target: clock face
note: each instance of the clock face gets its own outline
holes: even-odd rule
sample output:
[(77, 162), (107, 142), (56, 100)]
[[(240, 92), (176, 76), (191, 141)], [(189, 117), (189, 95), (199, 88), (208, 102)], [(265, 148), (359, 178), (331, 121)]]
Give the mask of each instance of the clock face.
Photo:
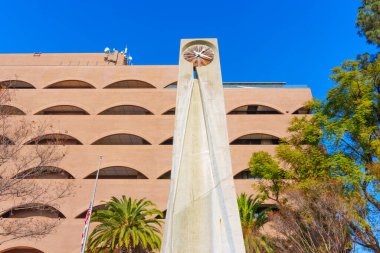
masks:
[(186, 49), (183, 54), (185, 60), (186, 60), (192, 63), (194, 67), (198, 67), (205, 66), (212, 62), (214, 57), (214, 53), (211, 48), (205, 45), (193, 45)]

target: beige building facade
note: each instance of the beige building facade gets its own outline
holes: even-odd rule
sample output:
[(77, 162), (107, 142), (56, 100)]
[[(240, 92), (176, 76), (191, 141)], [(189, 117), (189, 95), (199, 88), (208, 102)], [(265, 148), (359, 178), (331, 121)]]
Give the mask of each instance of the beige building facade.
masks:
[[(107, 200), (112, 196), (126, 195), (135, 198), (147, 198), (156, 203), (161, 210), (166, 209), (169, 190), (176, 97), (176, 84), (178, 76), (178, 66), (135, 66), (125, 65), (121, 54), (114, 61), (106, 60), (104, 54), (0, 54), (0, 82), (4, 87), (11, 83), (12, 97), (11, 106), (15, 107), (19, 115), (15, 116), (38, 122), (48, 122), (52, 125), (51, 134), (40, 140), (48, 142), (51, 136), (62, 139), (67, 153), (58, 166), (62, 171), (49, 179), (37, 179), (44, 183), (48, 181), (71, 182), (74, 186), (73, 195), (58, 202), (56, 207), (62, 215), (61, 222), (54, 232), (40, 240), (23, 239), (11, 241), (0, 245), (0, 252), (46, 252), (50, 253), (79, 252), (81, 243), (81, 235), (84, 225), (84, 215), (89, 204), (100, 154), (103, 158), (95, 202), (95, 206), (102, 205), (101, 200)], [(286, 136), (289, 120), (296, 115), (308, 113), (303, 108), (304, 104), (312, 98), (310, 89), (306, 87), (294, 87), (279, 83), (224, 83), (224, 93), (233, 172), (237, 192), (253, 193), (252, 186), (255, 181), (248, 176), (247, 169), (251, 153), (258, 151), (267, 151), (273, 154), (279, 138)], [(7, 216), (8, 210), (13, 208), (11, 201), (2, 207), (2, 219), (18, 219), (16, 215), (12, 217)], [(28, 213), (24, 211), (19, 217), (28, 217)]]

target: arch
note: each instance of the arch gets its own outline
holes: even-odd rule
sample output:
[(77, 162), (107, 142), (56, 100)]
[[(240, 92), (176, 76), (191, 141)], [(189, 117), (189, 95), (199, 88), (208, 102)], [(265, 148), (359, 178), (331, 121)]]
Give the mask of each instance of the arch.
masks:
[(165, 88), (177, 88), (177, 81), (176, 81), (172, 83), (171, 83), (164, 87)]
[(121, 134), (115, 134), (106, 136), (92, 143), (91, 145), (152, 145), (148, 141), (141, 137), (136, 135), (123, 133)]
[(35, 138), (27, 142), (26, 145), (83, 145), (80, 141), (73, 137), (69, 135), (63, 134), (57, 133), (59, 134), (48, 134), (38, 137)]
[(159, 144), (162, 145), (173, 145), (173, 137), (171, 137), (161, 143)]
[(250, 134), (242, 136), (236, 139), (229, 144), (233, 145), (278, 145), (279, 143), (279, 138), (268, 134), (256, 133), (252, 134)]
[(175, 109), (177, 108), (174, 107), (168, 110), (161, 114), (164, 115), (175, 115)]
[[(148, 179), (145, 175), (137, 170), (128, 167), (122, 166), (111, 166), (109, 167), (103, 168), (99, 170), (99, 179)], [(96, 177), (97, 171), (95, 171), (90, 174), (83, 179), (95, 179)]]
[(43, 166), (39, 167), (36, 167), (20, 172), (12, 178), (29, 179), (74, 179), (74, 177), (68, 172), (67, 171), (57, 167), (51, 166)]
[(16, 107), (8, 105), (0, 105), (0, 115), (26, 115), (26, 113), (22, 111), (22, 110)]
[(268, 106), (262, 105), (252, 104), (248, 104), (250, 105), (246, 105), (238, 107), (232, 110), (228, 113), (228, 115), (239, 114), (282, 114), (280, 111), (274, 108)]
[(115, 106), (107, 109), (99, 113), (98, 115), (153, 115), (153, 113), (145, 108), (143, 107), (132, 105), (118, 105), (120, 106)]
[(22, 247), (15, 247), (7, 249), (3, 251), (0, 252), (2, 253), (44, 253), (44, 252), (35, 248), (30, 247), (26, 247), (20, 246)]
[[(92, 211), (101, 210), (106, 210), (106, 205), (104, 204), (99, 204), (101, 205), (94, 206), (92, 210)], [(75, 217), (77, 219), (82, 219), (86, 218), (86, 217), (88, 210), (86, 210), (82, 212)]]
[(1, 81), (0, 84), (0, 88), (15, 89), (35, 89), (35, 87), (31, 84), (27, 82), (19, 80), (7, 80), (5, 81)]
[(245, 169), (235, 175), (233, 178), (236, 179), (257, 179), (253, 177), (250, 172), (249, 169)]
[(292, 114), (311, 114), (311, 110), (308, 108), (304, 106), (302, 107), (301, 107), (294, 111)]
[(51, 206), (37, 203), (33, 203), (31, 204), (21, 205), (10, 209), (1, 214), (0, 218), (22, 218), (37, 217), (58, 218), (66, 218), (60, 211), (55, 208)]
[(166, 172), (157, 178), (158, 179), (171, 179), (171, 170), (170, 170)]
[(49, 107), (40, 111), (34, 114), (37, 115), (89, 115), (89, 113), (83, 109), (79, 107), (70, 105), (58, 105), (50, 107)]
[(45, 87), (44, 89), (95, 89), (95, 87), (89, 83), (84, 81), (78, 80), (62, 80), (64, 81), (59, 81)]
[(9, 138), (3, 135), (0, 135), (0, 145), (15, 145), (15, 142), (13, 141)]
[(138, 80), (122, 80), (110, 84), (103, 88), (106, 89), (125, 89), (123, 88), (131, 89), (150, 88), (156, 88), (156, 87), (149, 83), (144, 81)]

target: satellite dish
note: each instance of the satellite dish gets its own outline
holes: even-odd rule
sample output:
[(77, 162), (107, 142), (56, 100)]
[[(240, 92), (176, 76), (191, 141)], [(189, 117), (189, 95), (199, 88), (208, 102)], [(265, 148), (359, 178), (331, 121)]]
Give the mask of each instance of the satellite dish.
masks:
[(107, 46), (104, 50), (104, 51), (107, 55), (110, 51), (110, 50)]
[(132, 59), (132, 56), (128, 56), (128, 60), (131, 61), (132, 61), (133, 57)]

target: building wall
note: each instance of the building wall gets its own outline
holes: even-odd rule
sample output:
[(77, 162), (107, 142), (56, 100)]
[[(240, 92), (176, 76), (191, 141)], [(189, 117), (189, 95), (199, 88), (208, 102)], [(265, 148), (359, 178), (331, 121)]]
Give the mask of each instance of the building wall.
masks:
[[(13, 80), (21, 80), (32, 84), (36, 89), (12, 90), (13, 98), (11, 104), (25, 112), (27, 116), (20, 116), (29, 120), (39, 122), (47, 122), (52, 125), (52, 133), (65, 133), (79, 140), (83, 145), (66, 145), (67, 154), (58, 166), (70, 173), (75, 179), (41, 180), (42, 185), (51, 181), (62, 182), (72, 182), (74, 186), (74, 195), (58, 202), (59, 210), (66, 217), (52, 234), (41, 240), (19, 240), (0, 245), (0, 252), (17, 247), (32, 247), (45, 252), (79, 252), (84, 221), (75, 217), (88, 208), (94, 179), (83, 179), (97, 169), (98, 156), (103, 155), (102, 168), (113, 166), (124, 166), (132, 168), (145, 175), (149, 179), (103, 179), (99, 181), (95, 206), (113, 196), (127, 195), (136, 198), (146, 197), (156, 203), (159, 209), (165, 210), (169, 187), (169, 179), (157, 179), (171, 168), (172, 145), (159, 145), (172, 136), (174, 127), (174, 115), (161, 115), (175, 106), (176, 90), (163, 87), (176, 82), (178, 66), (123, 66), (119, 61), (116, 65), (104, 63), (103, 54), (43, 54), (39, 56), (27, 55), (0, 55), (0, 81)], [(224, 88), (226, 113), (243, 105), (254, 104), (270, 106), (283, 114), (263, 115), (258, 114), (246, 115), (227, 115), (228, 130), (230, 142), (246, 134), (257, 133), (269, 134), (278, 137), (286, 137), (288, 122), (295, 115), (291, 114), (305, 104), (312, 96), (309, 88), (255, 88)], [(263, 150), (273, 154), (276, 145), (231, 145), (232, 166), (234, 175), (246, 169), (252, 152)], [(152, 145), (90, 145), (102, 137), (119, 133), (135, 134), (147, 140)], [(135, 105), (148, 109), (153, 115), (98, 115), (101, 111), (118, 105)], [(73, 105), (83, 109), (90, 115), (34, 115), (42, 110), (57, 105)], [(150, 89), (104, 89), (107, 85), (122, 80), (139, 80), (147, 82), (155, 87)], [(46, 89), (50, 84), (66, 80), (82, 80), (96, 87), (92, 89)], [(252, 185), (255, 180), (235, 180), (237, 192), (253, 193)], [(12, 202), (5, 202), (2, 209), (6, 210), (12, 207)]]

